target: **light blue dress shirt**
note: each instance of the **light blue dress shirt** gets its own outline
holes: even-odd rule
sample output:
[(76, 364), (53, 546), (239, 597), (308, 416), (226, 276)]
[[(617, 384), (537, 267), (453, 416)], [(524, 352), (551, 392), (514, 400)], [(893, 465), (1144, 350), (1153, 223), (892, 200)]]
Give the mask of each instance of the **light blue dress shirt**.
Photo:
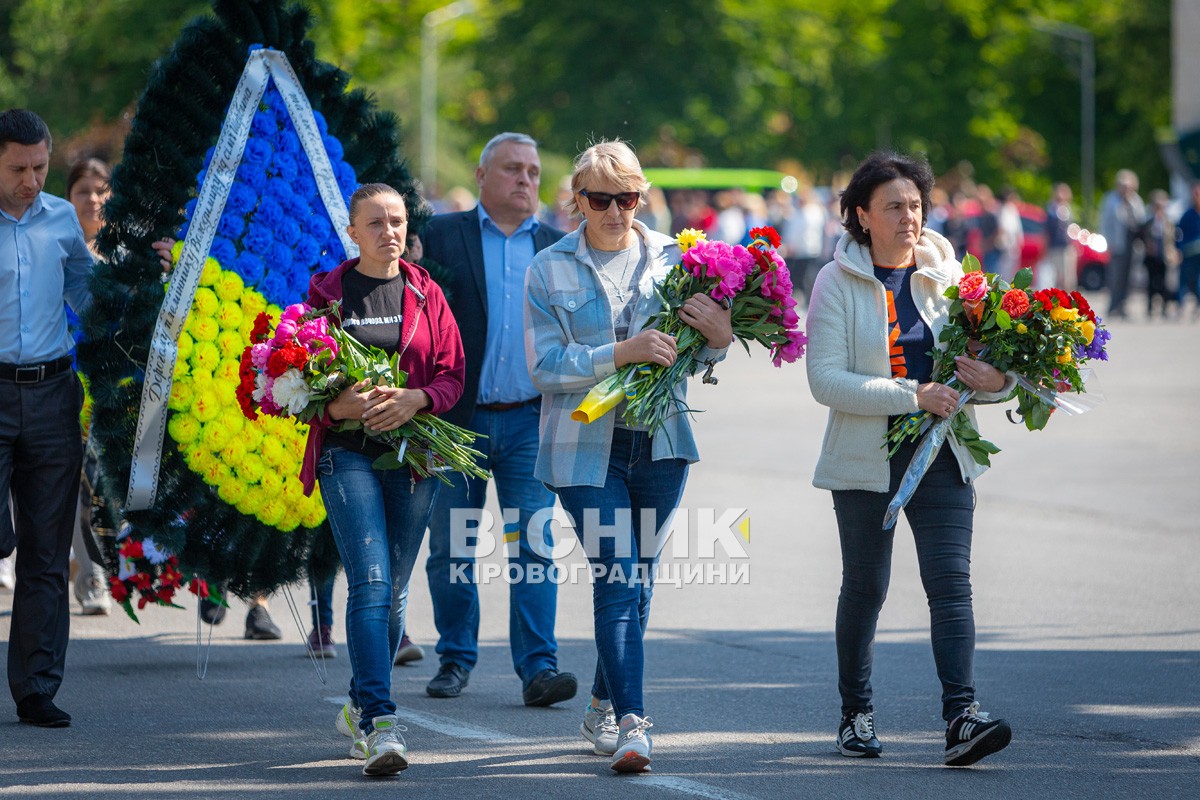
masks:
[(540, 392), (533, 385), (527, 366), (524, 342), (523, 317), (526, 272), (536, 252), (534, 234), (539, 224), (535, 217), (529, 217), (508, 237), (490, 218), (483, 206), (478, 205), (485, 272), (488, 315), (484, 358), (482, 364), (477, 402), (481, 404), (522, 402), (539, 396)]
[(68, 201), (42, 192), (19, 220), (0, 209), (0, 364), (33, 364), (53, 360), (70, 353), (75, 342), (69, 332), (63, 303), (65, 299), (75, 313), (81, 316), (92, 301), (88, 282), (93, 262), (74, 208)]

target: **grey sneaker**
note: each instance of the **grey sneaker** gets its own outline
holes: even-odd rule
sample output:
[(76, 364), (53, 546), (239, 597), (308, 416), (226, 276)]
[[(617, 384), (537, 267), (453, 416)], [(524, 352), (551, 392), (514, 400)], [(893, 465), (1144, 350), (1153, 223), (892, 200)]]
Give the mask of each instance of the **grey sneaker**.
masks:
[(633, 714), (626, 714), (620, 719), (618, 740), (610, 765), (613, 770), (624, 773), (633, 773), (647, 770), (649, 766), (652, 743), (647, 731), (653, 724), (649, 718), (640, 718)]
[(360, 729), (361, 713), (360, 709), (347, 702), (337, 716), (335, 726), (338, 732), (344, 736), (353, 739), (349, 754), (351, 758), (362, 760), (367, 758), (367, 749), (365, 736)]
[(373, 730), (366, 736), (366, 751), (367, 755), (363, 770), (364, 776), (385, 776), (394, 775), (408, 767), (407, 748), (400, 732), (408, 730), (401, 725), (395, 715), (385, 715), (372, 719)]
[(76, 579), (75, 593), (81, 607), (81, 613), (86, 616), (92, 616), (109, 615), (111, 608), (110, 595), (105, 582), (93, 575), (84, 580)]
[(580, 730), (585, 739), (592, 743), (595, 754), (611, 756), (616, 751), (619, 734), (619, 727), (610, 701), (603, 701), (599, 708), (593, 708), (589, 702), (586, 708), (584, 719), (580, 726)]

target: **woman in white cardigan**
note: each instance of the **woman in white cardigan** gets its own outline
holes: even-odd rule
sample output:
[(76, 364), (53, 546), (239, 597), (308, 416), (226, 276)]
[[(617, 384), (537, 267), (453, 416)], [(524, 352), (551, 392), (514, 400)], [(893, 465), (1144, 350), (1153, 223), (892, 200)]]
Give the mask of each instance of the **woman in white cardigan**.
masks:
[[(841, 198), (845, 229), (832, 261), (821, 270), (814, 285), (807, 321), (809, 340), (806, 363), (814, 399), (831, 409), (813, 485), (832, 490), (842, 549), (843, 575), (836, 624), (842, 716), (836, 744), (843, 756), (876, 758), (883, 751), (875, 732), (870, 679), (876, 623), (888, 589), (894, 531), (882, 529), (885, 512), (912, 455), (914, 444), (903, 446), (890, 461), (883, 446), (886, 430), (896, 417), (924, 410), (945, 418), (956, 407), (958, 391), (932, 380), (932, 352), (948, 316), (949, 300), (942, 294), (963, 275), (949, 242), (925, 227), (934, 177), (926, 160), (876, 152), (859, 165)], [(945, 764), (967, 766), (1006, 746), (1012, 735), (1007, 723), (981, 714), (974, 696), (973, 663), (975, 636), (970, 577), (970, 558), (974, 502), (973, 481), (983, 470), (951, 436), (904, 511), (915, 539), (922, 580), (930, 603), (933, 650), (942, 690), (942, 714), (947, 723)], [(1012, 379), (981, 360), (959, 359), (957, 381), (976, 391), (979, 402), (1000, 401), (1012, 390)]]

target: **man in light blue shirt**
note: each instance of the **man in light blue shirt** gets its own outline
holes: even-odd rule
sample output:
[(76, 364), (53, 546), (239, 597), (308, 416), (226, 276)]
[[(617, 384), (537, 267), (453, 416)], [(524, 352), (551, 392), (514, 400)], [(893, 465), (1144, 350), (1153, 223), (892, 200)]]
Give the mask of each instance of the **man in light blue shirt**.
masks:
[[(489, 536), (479, 535), (480, 542), (495, 541), (507, 552), (510, 584), (510, 646), (514, 669), (522, 682), (523, 702), (531, 706), (547, 706), (572, 698), (578, 689), (575, 675), (558, 671), (555, 625), (557, 592), (546, 524), (530, 525), (538, 511), (554, 505), (554, 495), (532, 475), (539, 442), (540, 393), (534, 388), (526, 364), (523, 323), (525, 273), (536, 252), (558, 241), (564, 234), (536, 220), (541, 166), (535, 141), (522, 133), (501, 133), (484, 146), (476, 173), (481, 198), (476, 209), (439, 215), (430, 222), (422, 236), (426, 256), (450, 269), (447, 292), (462, 338), (466, 363), (463, 395), (444, 418), (485, 435), (474, 444), (486, 455), (482, 465), (493, 473), (501, 514)], [(472, 529), (485, 504), (487, 482), (452, 474), (453, 485), (442, 487), (430, 521), (430, 554), (426, 568), (438, 633), (439, 671), (425, 689), (432, 697), (456, 698), (466, 686), (478, 656), (479, 600), (474, 559), (475, 533)]]
[(51, 136), (44, 122), (30, 110), (10, 109), (0, 113), (0, 518), (16, 524), (0, 526), (0, 557), (18, 546), (7, 670), (9, 684), (20, 721), (45, 727), (66, 727), (72, 718), (52, 702), (62, 681), (69, 633), (68, 569), (83, 454), (79, 417), (84, 393), (71, 364), (72, 338), (68, 332), (63, 300), (81, 315), (92, 302), (87, 283), (93, 263), (74, 209), (67, 201), (42, 192), (50, 162)]

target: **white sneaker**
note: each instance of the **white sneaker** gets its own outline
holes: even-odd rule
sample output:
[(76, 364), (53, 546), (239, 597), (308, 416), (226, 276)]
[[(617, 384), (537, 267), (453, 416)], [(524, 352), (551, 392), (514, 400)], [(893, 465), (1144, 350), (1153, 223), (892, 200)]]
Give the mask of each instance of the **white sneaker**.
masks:
[(96, 577), (90, 577), (85, 580), (76, 580), (75, 588), (76, 597), (81, 606), (81, 614), (87, 616), (109, 615), (111, 608), (110, 595), (105, 582)]
[(362, 771), (365, 776), (385, 776), (397, 774), (408, 767), (407, 749), (400, 731), (408, 730), (399, 724), (398, 719), (395, 715), (385, 715), (372, 719), (373, 730), (366, 736), (366, 747), (367, 757)]
[(653, 724), (649, 718), (640, 718), (633, 714), (626, 714), (621, 718), (619, 726), (619, 736), (610, 767), (615, 771), (625, 773), (641, 772), (648, 769), (652, 747), (651, 739), (647, 731)]
[(12, 590), (15, 586), (15, 577), (14, 562), (15, 556), (11, 555), (4, 558), (0, 558), (0, 587)]
[(360, 728), (361, 710), (347, 702), (338, 714), (334, 724), (339, 733), (353, 740), (349, 753), (350, 758), (362, 760), (367, 758), (366, 739)]
[(610, 701), (603, 701), (598, 709), (588, 704), (580, 730), (585, 739), (592, 743), (595, 754), (610, 756), (616, 751), (619, 733), (619, 727)]

